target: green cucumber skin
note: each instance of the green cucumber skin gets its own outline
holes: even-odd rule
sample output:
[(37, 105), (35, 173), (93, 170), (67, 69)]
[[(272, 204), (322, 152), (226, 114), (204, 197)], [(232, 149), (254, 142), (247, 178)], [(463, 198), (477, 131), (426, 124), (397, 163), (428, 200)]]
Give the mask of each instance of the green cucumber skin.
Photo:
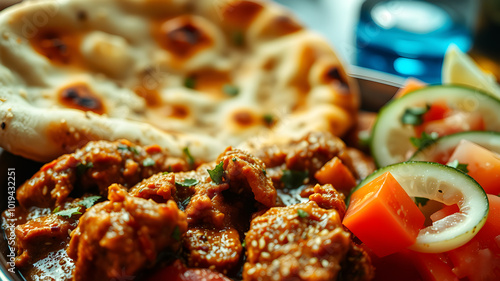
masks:
[(411, 173), (418, 175), (419, 171), (423, 171), (421, 170), (436, 168), (440, 169), (444, 172), (449, 172), (455, 174), (459, 177), (465, 177), (471, 184), (475, 185), (480, 188), (484, 194), (484, 197), (487, 198), (486, 194), (482, 188), (473, 178), (459, 170), (445, 165), (434, 162), (420, 161), (407, 161), (405, 162), (397, 163), (386, 166), (378, 169), (361, 181), (356, 187), (352, 189), (349, 195), (346, 199), (346, 206), (349, 207), (350, 198), (353, 193), (360, 188), (370, 182), (384, 173), (388, 171), (392, 173), (393, 172), (403, 168), (406, 170), (411, 170)]
[(425, 157), (425, 153), (433, 149), (438, 149), (432, 152), (439, 152), (443, 152), (449, 149), (454, 149), (462, 139), (470, 141), (482, 146), (496, 153), (500, 153), (500, 132), (488, 131), (469, 131), (465, 132), (462, 132), (445, 136), (439, 138), (433, 143), (425, 146), (416, 151), (408, 161), (433, 161)]
[(473, 103), (480, 105), (481, 109), (487, 108), (493, 114), (499, 116), (493, 120), (485, 120), (485, 124), (490, 127), (486, 130), (496, 131), (500, 131), (500, 100), (484, 92), (468, 87), (460, 85), (435, 85), (416, 90), (400, 98), (392, 100), (381, 109), (375, 122), (370, 139), (370, 148), (377, 167), (382, 167), (391, 164), (390, 159), (382, 159), (383, 153), (381, 154), (377, 151), (385, 149), (381, 145), (384, 136), (379, 136), (379, 128), (387, 124), (395, 122), (399, 122), (400, 116), (405, 109), (418, 103), (427, 104), (439, 99), (443, 99), (452, 100), (457, 97), (465, 99), (468, 98)]

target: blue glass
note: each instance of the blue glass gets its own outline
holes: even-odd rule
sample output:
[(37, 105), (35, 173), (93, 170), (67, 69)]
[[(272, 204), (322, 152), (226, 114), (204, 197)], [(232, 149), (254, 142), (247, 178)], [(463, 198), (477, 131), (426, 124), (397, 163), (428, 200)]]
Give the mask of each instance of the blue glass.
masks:
[(452, 12), (445, 7), (432, 2), (396, 0), (392, 1), (366, 1), (362, 7), (358, 24), (356, 29), (357, 65), (405, 77), (414, 77), (429, 83), (439, 83), (441, 79), (441, 69), (444, 55), (450, 44), (456, 44), (464, 53), (470, 49), (472, 42), (470, 30), (457, 14)]

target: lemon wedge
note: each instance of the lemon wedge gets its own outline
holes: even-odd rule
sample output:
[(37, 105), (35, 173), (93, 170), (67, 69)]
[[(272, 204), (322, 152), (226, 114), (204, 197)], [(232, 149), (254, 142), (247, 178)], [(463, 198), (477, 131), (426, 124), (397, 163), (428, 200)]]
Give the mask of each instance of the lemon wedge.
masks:
[(454, 45), (451, 45), (446, 52), (442, 69), (442, 84), (456, 84), (468, 86), (482, 90), (500, 99), (500, 86), (497, 84), (494, 76), (490, 74), (483, 72), (475, 62), (466, 54), (462, 52), (459, 48)]

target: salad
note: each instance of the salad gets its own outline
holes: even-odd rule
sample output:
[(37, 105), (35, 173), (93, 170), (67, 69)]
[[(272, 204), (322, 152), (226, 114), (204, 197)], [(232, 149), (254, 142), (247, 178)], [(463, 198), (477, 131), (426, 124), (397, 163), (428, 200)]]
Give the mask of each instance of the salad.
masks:
[(428, 85), (411, 79), (374, 118), (369, 141), (370, 150), (378, 169), (352, 189), (346, 202), (348, 206), (343, 223), (362, 243), (371, 256), (376, 269), (375, 280), (500, 280), (500, 146), (500, 90), (494, 81), (479, 70), (467, 56), (452, 48), (445, 59), (443, 85)]

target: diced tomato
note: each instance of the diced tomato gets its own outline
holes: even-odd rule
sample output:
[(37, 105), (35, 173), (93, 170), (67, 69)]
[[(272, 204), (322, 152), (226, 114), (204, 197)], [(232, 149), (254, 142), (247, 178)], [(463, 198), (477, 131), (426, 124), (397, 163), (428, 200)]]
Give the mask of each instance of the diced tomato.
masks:
[(319, 170), (314, 175), (320, 184), (330, 184), (338, 190), (342, 192), (348, 193), (352, 188), (356, 186), (356, 180), (349, 169), (346, 167), (338, 157), (334, 157), (329, 161)]
[(458, 277), (453, 273), (451, 261), (447, 257), (445, 254), (438, 254), (420, 253), (409, 250), (404, 250), (382, 257), (378, 257), (371, 252), (370, 249), (364, 246), (365, 250), (369, 254), (375, 269), (375, 276), (374, 281), (399, 281), (403, 280), (408, 281), (459, 281)]
[(387, 172), (355, 191), (351, 196), (349, 206), (343, 221), (344, 225), (376, 254), (381, 257), (401, 250), (415, 243), (417, 235), (424, 223), (425, 217), (413, 201), (392, 175), (390, 172)]
[[(415, 126), (415, 132), (417, 136), (420, 136), (425, 130), (428, 134), (429, 132), (426, 131), (426, 128), (433, 124), (430, 122), (433, 122), (445, 119), (452, 111), (447, 105), (445, 101), (440, 101), (432, 104), (429, 109), (422, 117), (423, 124)], [(436, 122), (439, 123), (441, 122)]]
[(426, 253), (410, 252), (411, 258), (418, 271), (423, 281), (457, 281), (459, 280), (453, 271), (452, 267), (445, 254), (436, 254)]
[(500, 192), (500, 155), (497, 154), (481, 146), (466, 140), (462, 140), (456, 148), (450, 157), (449, 162), (457, 160), (460, 164), (467, 164), (468, 174), (472, 177), (482, 186), (486, 193), (498, 195)]
[(452, 111), (446, 103), (446, 102), (442, 101), (440, 102), (436, 102), (431, 105), (429, 109), (423, 116), (423, 122), (425, 123), (429, 122), (443, 119), (448, 116), (451, 112)]
[(423, 88), (428, 85), (427, 84), (415, 78), (408, 78), (405, 82), (403, 86), (403, 87), (400, 88), (395, 95), (394, 98), (399, 98), (415, 90), (422, 88)]
[(209, 281), (231, 281), (230, 279), (219, 273), (212, 271), (208, 269), (198, 268), (187, 268), (180, 260), (176, 260), (173, 264), (163, 268), (157, 271), (152, 275), (147, 278), (148, 281)]
[(445, 206), (441, 209), (430, 215), (430, 218), (432, 222), (435, 222), (436, 221), (444, 218), (455, 213), (459, 212), (459, 208), (457, 204), (452, 204), (454, 205)]
[(489, 206), (489, 214), (486, 223), (473, 239), (464, 245), (447, 253), (454, 266), (453, 271), (459, 278), (463, 278), (467, 277), (470, 281), (500, 280), (500, 197), (488, 194)]
[(455, 133), (467, 131), (485, 131), (485, 126), (484, 121), (480, 113), (475, 112), (471, 113), (461, 112), (453, 112), (444, 118), (426, 122), (419, 126), (416, 126), (415, 131), (418, 137), (423, 132), (430, 133), (434, 132), (441, 136), (449, 135)]
[(419, 271), (413, 261), (410, 251), (403, 251), (394, 253), (383, 257), (379, 257), (374, 254), (366, 245), (362, 245), (363, 247), (370, 256), (372, 263), (375, 268), (375, 276), (373, 281), (399, 281), (403, 280), (408, 281), (423, 281), (420, 275)]

